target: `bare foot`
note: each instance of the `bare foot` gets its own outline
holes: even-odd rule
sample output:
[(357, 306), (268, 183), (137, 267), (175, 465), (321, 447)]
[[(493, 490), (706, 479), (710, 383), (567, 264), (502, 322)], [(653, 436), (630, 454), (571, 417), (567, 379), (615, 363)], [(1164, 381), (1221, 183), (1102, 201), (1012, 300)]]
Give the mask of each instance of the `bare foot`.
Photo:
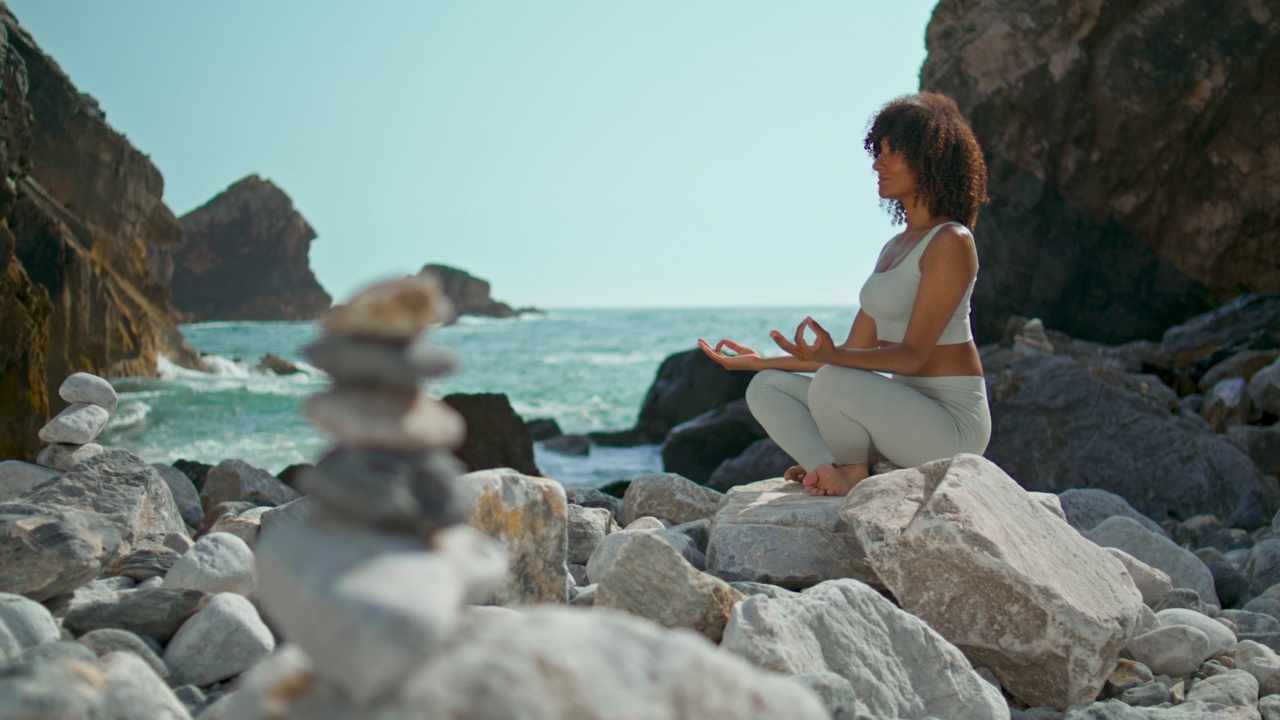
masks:
[(794, 465), (787, 469), (782, 476), (784, 480), (796, 482), (802, 482), (807, 473), (804, 468), (798, 465)]
[(860, 482), (869, 476), (869, 470), (867, 464), (852, 464), (836, 467), (831, 464), (824, 464), (817, 467), (811, 474), (817, 477), (812, 485), (806, 481), (806, 489), (812, 494), (818, 496), (845, 496)]

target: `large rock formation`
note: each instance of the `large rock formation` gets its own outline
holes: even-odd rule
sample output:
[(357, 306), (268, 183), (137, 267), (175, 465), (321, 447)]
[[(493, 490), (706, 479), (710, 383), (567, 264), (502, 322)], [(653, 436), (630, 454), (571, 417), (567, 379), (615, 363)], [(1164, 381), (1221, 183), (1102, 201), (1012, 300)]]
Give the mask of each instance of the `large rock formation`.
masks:
[(1111, 343), (1157, 338), (1164, 329), (1242, 291), (1280, 291), (1280, 214), (1274, 200), (1280, 192), (1280, 75), (1270, 70), (1280, 65), (1280, 14), (1273, 3), (1145, 0), (941, 0), (927, 30), (928, 57), (921, 71), (921, 86), (952, 95), (970, 119), (989, 160), (991, 203), (976, 228), (982, 269), (974, 296), (975, 329), (983, 343), (998, 339), (1004, 320), (1011, 314), (1036, 315), (1072, 336)]
[(463, 270), (439, 264), (428, 264), (421, 269), (420, 274), (430, 274), (436, 277), (440, 282), (445, 294), (454, 306), (455, 314), (446, 321), (453, 324), (459, 316), (466, 315), (500, 318), (514, 317), (529, 309), (513, 309), (510, 305), (493, 299), (490, 295), (491, 288), (488, 281), (473, 276)]
[(167, 290), (155, 281), (149, 262), (150, 253), (178, 242), (182, 230), (162, 200), (163, 180), (151, 161), (111, 127), (93, 99), (80, 93), (52, 59), (46, 56), (8, 10), (0, 4), (0, 215), (0, 422), (0, 457), (35, 457), (38, 430), (61, 405), (55, 389), (71, 373), (83, 370), (108, 377), (155, 374), (157, 356), (162, 354), (185, 366), (202, 367), (199, 359), (172, 322)]
[(308, 249), (317, 235), (283, 191), (269, 181), (252, 174), (235, 183), (204, 205), (180, 218), (185, 241), (171, 253), (171, 277), (165, 277), (172, 292), (174, 305), (188, 320), (310, 320), (331, 306), (333, 300), (318, 283), (309, 266)]

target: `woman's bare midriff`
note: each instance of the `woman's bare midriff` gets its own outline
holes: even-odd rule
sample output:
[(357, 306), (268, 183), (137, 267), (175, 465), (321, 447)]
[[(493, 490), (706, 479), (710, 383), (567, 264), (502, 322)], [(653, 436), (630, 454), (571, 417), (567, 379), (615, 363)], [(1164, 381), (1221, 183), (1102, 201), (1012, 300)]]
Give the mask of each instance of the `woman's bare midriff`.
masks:
[[(980, 357), (975, 343), (971, 341), (964, 343), (935, 346), (925, 363), (914, 375), (924, 377), (962, 376), (962, 375), (983, 377), (983, 370)], [(889, 347), (898, 343), (880, 341), (878, 347)]]

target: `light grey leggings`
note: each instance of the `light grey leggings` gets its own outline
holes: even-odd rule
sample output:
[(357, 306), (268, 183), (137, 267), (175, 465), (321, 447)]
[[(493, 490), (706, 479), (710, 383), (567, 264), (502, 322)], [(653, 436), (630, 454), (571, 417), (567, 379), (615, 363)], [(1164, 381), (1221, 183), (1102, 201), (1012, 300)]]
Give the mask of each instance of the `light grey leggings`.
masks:
[(777, 370), (762, 370), (753, 379), (745, 395), (750, 409), (772, 439), (807, 471), (832, 461), (839, 464), (866, 463), (871, 452), (901, 467), (913, 467), (960, 453), (982, 454), (990, 438), (991, 423), (983, 378), (974, 376), (921, 377), (895, 375), (891, 378), (869, 371), (827, 365), (811, 376)]

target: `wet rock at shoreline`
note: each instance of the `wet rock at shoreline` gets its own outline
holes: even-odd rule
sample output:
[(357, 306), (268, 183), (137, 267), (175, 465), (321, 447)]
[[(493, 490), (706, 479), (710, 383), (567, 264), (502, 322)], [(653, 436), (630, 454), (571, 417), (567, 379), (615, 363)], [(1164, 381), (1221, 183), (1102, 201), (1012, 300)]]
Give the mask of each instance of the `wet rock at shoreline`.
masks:
[(664, 470), (682, 475), (697, 483), (706, 483), (718, 467), (727, 460), (738, 457), (755, 442), (768, 436), (748, 408), (745, 400), (736, 400), (726, 405), (706, 412), (671, 429), (662, 444), (661, 449)]
[(730, 488), (762, 480), (782, 477), (786, 470), (797, 463), (771, 439), (766, 437), (752, 443), (740, 455), (723, 461), (711, 474), (706, 483), (707, 487), (724, 493)]
[(266, 471), (256, 468), (241, 460), (226, 460), (208, 470), (200, 495), (201, 505), (206, 508), (211, 508), (223, 502), (242, 501), (261, 505), (276, 506), (298, 499), (301, 495)]
[(505, 393), (484, 393), (468, 394), (456, 393), (444, 397), (442, 401), (463, 417), (467, 429), (466, 437), (456, 452), (469, 471), (486, 470), (496, 468), (510, 468), (526, 475), (536, 476), (541, 474), (534, 461), (532, 440), (523, 421), (511, 406)]

